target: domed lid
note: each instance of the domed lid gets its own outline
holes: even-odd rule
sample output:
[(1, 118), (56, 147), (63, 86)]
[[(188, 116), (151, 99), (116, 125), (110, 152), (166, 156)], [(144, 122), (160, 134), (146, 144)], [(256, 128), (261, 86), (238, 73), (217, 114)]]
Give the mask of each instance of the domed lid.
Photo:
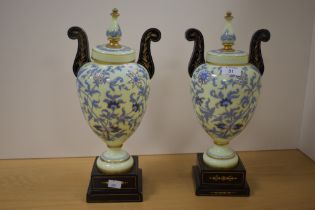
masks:
[(109, 28), (107, 29), (106, 34), (108, 40), (108, 44), (102, 44), (98, 45), (92, 49), (92, 58), (95, 62), (103, 64), (120, 64), (134, 62), (135, 60), (135, 50), (134, 50), (127, 46), (121, 45), (119, 42), (121, 38), (122, 34), (121, 28), (120, 27), (117, 21), (119, 14), (117, 8), (113, 9), (111, 14), (112, 18), (111, 24)]
[(232, 28), (232, 24), (231, 24), (233, 17), (231, 12), (227, 12), (225, 18), (225, 25), (223, 33), (220, 38), (224, 48), (215, 50), (210, 50), (207, 54), (206, 61), (213, 64), (222, 65), (243, 65), (248, 63), (248, 54), (245, 52), (240, 50), (236, 50), (231, 47), (233, 46), (236, 39), (236, 37)]

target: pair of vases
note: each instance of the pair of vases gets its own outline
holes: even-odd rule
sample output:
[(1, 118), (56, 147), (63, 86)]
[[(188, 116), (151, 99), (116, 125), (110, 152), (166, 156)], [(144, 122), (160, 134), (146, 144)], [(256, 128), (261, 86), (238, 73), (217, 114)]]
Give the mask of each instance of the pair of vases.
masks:
[[(77, 78), (77, 89), (83, 114), (90, 127), (108, 146), (108, 150), (101, 154), (96, 161), (97, 168), (105, 174), (125, 174), (133, 167), (134, 159), (122, 147), (123, 143), (132, 135), (139, 125), (145, 111), (150, 89), (150, 81), (154, 74), (154, 65), (151, 54), (150, 41), (158, 42), (161, 37), (161, 32), (155, 28), (151, 28), (144, 32), (141, 40), (140, 51), (137, 62), (135, 62), (136, 55), (134, 50), (119, 43), (122, 33), (117, 20), (119, 14), (117, 9), (113, 9), (111, 25), (106, 32), (108, 43), (99, 45), (92, 49), (92, 55), (90, 60), (87, 34), (79, 27), (69, 28), (68, 35), (71, 39), (78, 39), (78, 48), (73, 67), (74, 74)], [(249, 55), (243, 51), (232, 49), (236, 38), (231, 25), (233, 17), (229, 11), (225, 17), (226, 21), (224, 31), (221, 37), (223, 48), (209, 51), (204, 59), (204, 41), (201, 32), (196, 29), (190, 29), (186, 31), (186, 39), (194, 42), (194, 49), (189, 65), (189, 75), (191, 79), (191, 90), (193, 106), (202, 126), (214, 141), (214, 145), (209, 148), (203, 155), (203, 160), (206, 165), (216, 168), (234, 168), (238, 163), (238, 156), (228, 145), (231, 139), (241, 132), (246, 126), (253, 115), (258, 99), (264, 67), (260, 46), (262, 41), (267, 42), (270, 37), (269, 31), (265, 29), (258, 30), (252, 37)]]

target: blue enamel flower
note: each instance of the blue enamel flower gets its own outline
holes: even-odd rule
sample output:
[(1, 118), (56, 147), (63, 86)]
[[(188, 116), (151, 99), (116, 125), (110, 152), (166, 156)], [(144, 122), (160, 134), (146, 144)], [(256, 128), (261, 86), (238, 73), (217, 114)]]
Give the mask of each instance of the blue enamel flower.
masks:
[(114, 101), (111, 101), (107, 102), (107, 108), (109, 108), (113, 110), (117, 108), (120, 108), (120, 104), (118, 102)]
[(234, 130), (238, 130), (242, 128), (244, 126), (241, 124), (235, 124), (233, 127)]
[(135, 112), (138, 112), (140, 108), (140, 105), (138, 103), (134, 103), (132, 106), (132, 110)]
[[(105, 133), (111, 132), (116, 133), (120, 131), (121, 129), (119, 127), (115, 126), (111, 126), (105, 127), (98, 125), (96, 125), (92, 126), (100, 132), (104, 134)], [(107, 140), (109, 140), (108, 138)]]
[(223, 123), (218, 123), (220, 124), (216, 124), (216, 127), (220, 129), (225, 129), (226, 127), (227, 126)]
[(130, 79), (129, 82), (132, 83), (133, 87), (135, 86), (140, 87), (142, 87), (144, 82), (140, 77), (138, 70), (137, 72), (132, 72), (128, 71), (127, 75)]
[(231, 99), (227, 98), (223, 98), (220, 102), (220, 105), (226, 107), (232, 104), (232, 103)]
[(207, 83), (210, 79), (210, 75), (209, 72), (205, 71), (201, 71), (198, 76), (198, 81), (203, 84)]
[(139, 78), (136, 74), (133, 78), (133, 80), (136, 84), (137, 83), (139, 82)]
[(116, 126), (111, 125), (113, 126), (109, 126), (106, 130), (111, 132), (116, 133), (122, 130), (118, 127)]
[(203, 98), (197, 97), (195, 99), (195, 104), (199, 105), (200, 106), (201, 106), (203, 102)]
[(109, 78), (106, 76), (102, 74), (99, 73), (93, 76), (94, 82), (93, 82), (95, 86), (99, 87), (99, 85), (104, 84), (106, 83)]

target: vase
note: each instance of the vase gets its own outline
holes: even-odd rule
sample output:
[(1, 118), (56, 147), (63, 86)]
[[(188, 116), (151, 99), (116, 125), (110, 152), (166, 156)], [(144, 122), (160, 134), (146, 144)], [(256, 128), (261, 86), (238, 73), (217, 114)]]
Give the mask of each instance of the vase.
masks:
[(160, 40), (161, 34), (159, 30), (155, 28), (151, 28), (144, 32), (141, 40), (139, 57), (135, 63), (136, 55), (135, 50), (127, 46), (120, 44), (122, 33), (118, 20), (119, 13), (117, 9), (113, 9), (111, 14), (112, 18), (111, 23), (106, 32), (108, 43), (98, 45), (92, 49), (92, 54), (90, 59), (89, 52), (88, 39), (86, 34), (82, 28), (78, 27), (71, 27), (68, 31), (69, 38), (78, 40), (78, 48), (73, 67), (73, 71), (76, 78), (77, 91), (79, 98), (81, 108), (86, 121), (95, 134), (103, 140), (109, 148), (99, 156), (96, 161), (97, 168), (105, 174), (124, 174), (131, 170), (134, 164), (133, 157), (126, 151), (122, 149), (123, 144), (135, 131), (139, 126), (145, 112), (150, 91), (150, 82), (154, 74), (154, 65), (151, 54), (150, 45), (151, 41), (156, 42)]
[(255, 32), (252, 37), (250, 45), (250, 51), (249, 56), (245, 51), (233, 49), (233, 45), (237, 39), (232, 27), (232, 21), (233, 17), (231, 12), (227, 12), (225, 19), (225, 26), (222, 34), (220, 38), (223, 46), (221, 49), (211, 50), (206, 54), (206, 60), (204, 57), (204, 41), (202, 33), (198, 30), (193, 28), (186, 31), (186, 39), (190, 41), (194, 41), (194, 50), (188, 67), (191, 80), (191, 85), (190, 87), (192, 98), (193, 107), (201, 125), (215, 143), (203, 153), (203, 161), (207, 166), (215, 168), (233, 168), (238, 164), (239, 158), (235, 151), (229, 147), (229, 143), (232, 139), (243, 131), (253, 116), (257, 103), (261, 86), (261, 78), (264, 72), (264, 65), (261, 53), (261, 42), (267, 42), (270, 38), (270, 34), (268, 30), (262, 29)]

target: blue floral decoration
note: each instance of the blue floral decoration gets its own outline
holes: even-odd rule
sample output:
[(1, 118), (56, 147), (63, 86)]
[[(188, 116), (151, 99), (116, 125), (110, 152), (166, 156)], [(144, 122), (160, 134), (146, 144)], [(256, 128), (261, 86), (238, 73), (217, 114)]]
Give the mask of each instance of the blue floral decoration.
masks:
[(125, 140), (134, 132), (139, 125), (146, 109), (146, 104), (149, 94), (149, 76), (146, 70), (141, 65), (135, 64), (113, 65), (98, 65), (94, 63), (90, 63), (83, 66), (78, 73), (77, 82), (77, 89), (79, 96), (83, 113), (93, 131), (99, 136), (106, 141)]
[(106, 36), (109, 37), (116, 38), (117, 37), (121, 37), (122, 36), (122, 32), (120, 26), (118, 26), (117, 30), (107, 30), (106, 32)]
[(232, 103), (231, 99), (227, 98), (223, 98), (222, 100), (221, 98), (220, 104), (221, 106), (226, 107), (232, 104)]
[(127, 46), (123, 45), (122, 44), (121, 48), (112, 48), (106, 47), (106, 44), (100, 44), (102, 45), (97, 45), (96, 48), (97, 49), (105, 53), (108, 52), (113, 53), (117, 52), (115, 53), (128, 53), (133, 51), (133, 49)]
[(236, 41), (236, 37), (235, 34), (228, 34), (230, 33), (226, 30), (221, 36), (220, 38), (221, 38), (222, 43), (234, 43)]
[(207, 71), (202, 71), (199, 73), (198, 80), (199, 82), (203, 84), (207, 83), (210, 79), (210, 75), (211, 76), (209, 72)]
[(191, 84), (192, 101), (197, 115), (203, 127), (210, 136), (215, 139), (229, 140), (239, 133), (244, 129), (251, 118), (255, 110), (260, 88), (260, 75), (257, 69), (253, 65), (240, 66), (241, 75), (222, 75), (222, 67), (208, 64), (203, 64), (198, 67), (193, 74)]

